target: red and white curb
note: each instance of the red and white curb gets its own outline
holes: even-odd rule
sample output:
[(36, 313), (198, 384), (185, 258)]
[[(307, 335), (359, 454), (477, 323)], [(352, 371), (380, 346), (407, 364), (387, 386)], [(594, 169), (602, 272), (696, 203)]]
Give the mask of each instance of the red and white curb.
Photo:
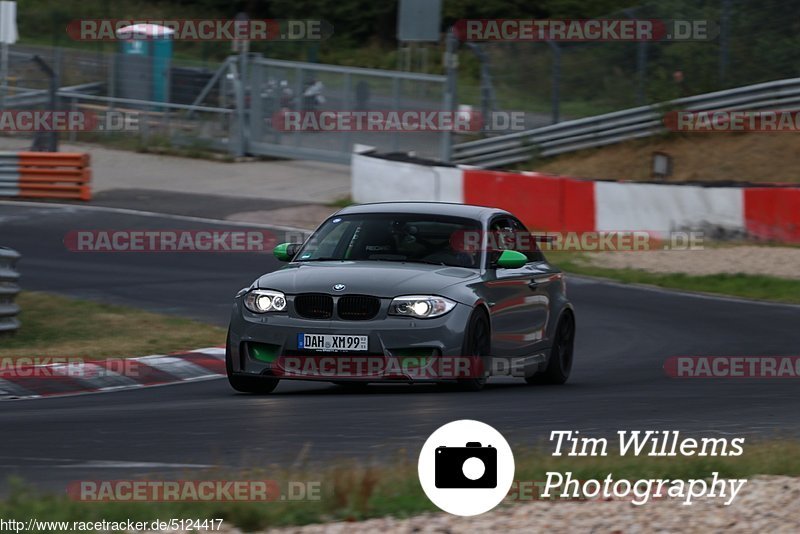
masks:
[(131, 389), (218, 378), (225, 375), (225, 349), (220, 347), (211, 347), (166, 355), (155, 355), (133, 358), (100, 360), (72, 363), (62, 363), (45, 366), (31, 366), (0, 372), (0, 399), (8, 400), (63, 396)]

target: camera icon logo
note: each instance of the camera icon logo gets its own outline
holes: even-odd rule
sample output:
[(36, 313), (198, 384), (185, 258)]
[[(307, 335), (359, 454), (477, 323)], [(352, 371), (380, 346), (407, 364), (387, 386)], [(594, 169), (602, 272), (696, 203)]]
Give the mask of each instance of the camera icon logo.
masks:
[(444, 425), (431, 434), (423, 446), (419, 456), (418, 471), (421, 485), (429, 499), (442, 510), (455, 515), (472, 516), (489, 511), (505, 499), (514, 480), (514, 458), (510, 447), (502, 435), (490, 425), (475, 420), (458, 420)]
[(466, 447), (453, 447), (439, 446), (435, 452), (435, 487), (440, 488), (495, 488), (497, 484), (497, 451), (490, 444), (483, 448), (480, 442), (467, 442)]

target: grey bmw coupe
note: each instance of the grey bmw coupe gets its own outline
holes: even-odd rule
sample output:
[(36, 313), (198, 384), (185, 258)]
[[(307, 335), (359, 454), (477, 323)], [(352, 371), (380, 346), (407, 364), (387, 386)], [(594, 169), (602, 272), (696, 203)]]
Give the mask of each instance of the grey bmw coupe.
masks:
[(342, 209), (327, 219), (303, 244), (280, 244), (273, 252), (287, 266), (258, 278), (249, 288), (242, 289), (235, 298), (227, 341), (226, 362), (228, 379), (234, 390), (252, 393), (271, 393), (282, 379), (323, 380), (354, 388), (372, 382), (433, 382), (473, 391), (481, 390), (490, 376), (517, 376), (529, 383), (562, 384), (568, 380), (572, 366), (576, 322), (573, 307), (567, 299), (564, 274), (546, 260), (537, 242), (514, 214), (495, 208), (432, 202), (396, 202), (356, 205)]

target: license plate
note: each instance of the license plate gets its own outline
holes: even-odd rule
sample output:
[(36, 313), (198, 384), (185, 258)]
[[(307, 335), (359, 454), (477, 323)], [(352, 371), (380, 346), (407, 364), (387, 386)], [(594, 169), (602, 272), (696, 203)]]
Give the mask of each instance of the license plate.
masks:
[(328, 351), (346, 351), (363, 352), (368, 351), (368, 336), (364, 335), (338, 335), (301, 333), (297, 335), (297, 341), (298, 349), (303, 350)]

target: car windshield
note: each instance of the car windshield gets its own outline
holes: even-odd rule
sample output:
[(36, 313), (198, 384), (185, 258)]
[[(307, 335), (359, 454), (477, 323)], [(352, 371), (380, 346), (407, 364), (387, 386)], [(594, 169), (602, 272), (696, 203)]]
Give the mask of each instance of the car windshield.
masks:
[(297, 254), (295, 261), (303, 262), (332, 260), (405, 262), (477, 268), (481, 259), (478, 247), (471, 251), (457, 243), (464, 243), (464, 236), (480, 234), (480, 222), (470, 219), (435, 215), (403, 214), (354, 214), (333, 217), (325, 222)]

